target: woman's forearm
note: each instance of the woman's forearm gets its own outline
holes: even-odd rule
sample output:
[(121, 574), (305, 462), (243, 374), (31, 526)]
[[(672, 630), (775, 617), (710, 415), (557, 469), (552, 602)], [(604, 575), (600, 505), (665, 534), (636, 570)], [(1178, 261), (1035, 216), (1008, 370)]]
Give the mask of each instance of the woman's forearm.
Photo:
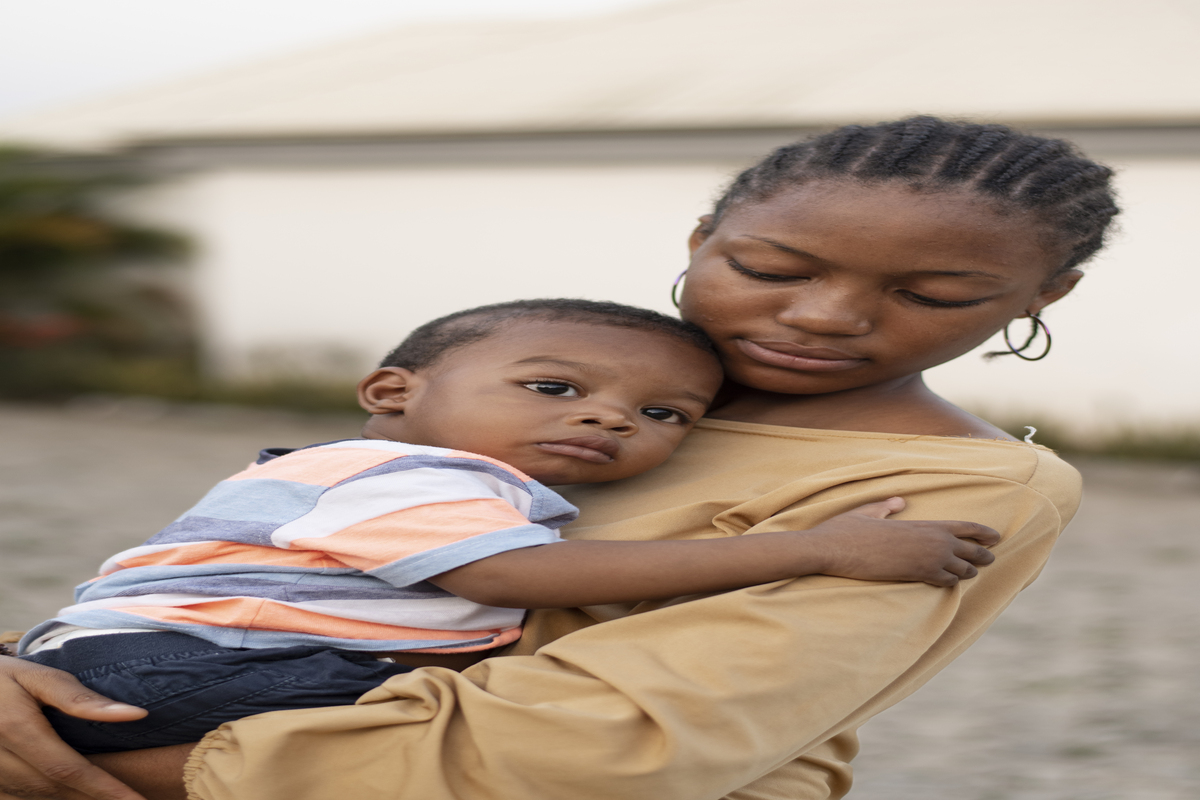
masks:
[(183, 779), (184, 767), (195, 743), (142, 750), (92, 755), (87, 758), (90, 762), (137, 791), (148, 800), (187, 800)]

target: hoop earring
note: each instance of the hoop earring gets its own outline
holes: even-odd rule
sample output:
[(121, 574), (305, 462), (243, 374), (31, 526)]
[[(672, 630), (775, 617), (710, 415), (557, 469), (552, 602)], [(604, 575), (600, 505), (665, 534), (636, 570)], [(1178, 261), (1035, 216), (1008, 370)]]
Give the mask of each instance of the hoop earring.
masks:
[(671, 300), (675, 308), (679, 309), (680, 307), (677, 296), (678, 287), (683, 281), (686, 275), (687, 271), (686, 269), (680, 273), (674, 281), (671, 288)]
[[(1025, 341), (1019, 346), (1014, 346), (1010, 338), (1009, 328), (1010, 323), (1004, 327), (1004, 338), (1008, 351), (997, 351), (986, 353), (984, 358), (990, 358), (998, 356), (1012, 354), (1025, 361), (1037, 361), (1046, 357), (1051, 350), (1052, 340), (1050, 332), (1046, 324), (1035, 314), (1028, 314), (1031, 326), (1029, 334)], [(1031, 347), (1038, 335), (1039, 331), (1045, 336), (1045, 343), (1043, 351), (1038, 356), (1028, 356), (1023, 353)]]

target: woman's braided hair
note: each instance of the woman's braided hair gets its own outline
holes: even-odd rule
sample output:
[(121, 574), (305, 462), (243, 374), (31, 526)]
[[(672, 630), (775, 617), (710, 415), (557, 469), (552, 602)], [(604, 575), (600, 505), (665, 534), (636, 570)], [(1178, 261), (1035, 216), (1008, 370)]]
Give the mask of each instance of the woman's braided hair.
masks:
[(710, 229), (736, 204), (766, 200), (785, 190), (814, 180), (899, 181), (923, 192), (963, 188), (998, 202), (1002, 208), (1031, 212), (1057, 242), (1068, 247), (1068, 255), (1056, 275), (1086, 261), (1103, 247), (1107, 227), (1119, 211), (1110, 182), (1113, 170), (1087, 159), (1069, 142), (1021, 133), (1002, 125), (952, 122), (929, 116), (921, 116), (869, 126), (849, 125), (805, 141), (781, 147), (737, 177), (716, 204)]

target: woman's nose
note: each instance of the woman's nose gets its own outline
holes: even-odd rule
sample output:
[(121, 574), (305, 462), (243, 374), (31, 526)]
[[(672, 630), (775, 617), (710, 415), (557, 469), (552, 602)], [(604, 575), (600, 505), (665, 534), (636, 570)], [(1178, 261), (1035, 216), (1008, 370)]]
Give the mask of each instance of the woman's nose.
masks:
[(786, 326), (817, 335), (830, 335), (853, 336), (866, 334), (872, 329), (869, 314), (870, 300), (849, 289), (817, 283), (798, 287), (792, 300), (777, 316), (777, 320)]

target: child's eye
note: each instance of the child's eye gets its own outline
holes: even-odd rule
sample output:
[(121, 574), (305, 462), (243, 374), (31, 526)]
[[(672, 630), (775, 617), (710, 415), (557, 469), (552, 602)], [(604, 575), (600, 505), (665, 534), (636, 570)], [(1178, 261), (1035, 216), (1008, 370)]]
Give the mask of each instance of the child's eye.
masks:
[(546, 395), (560, 397), (570, 397), (579, 396), (579, 392), (577, 388), (568, 383), (560, 381), (537, 381), (521, 384), (525, 387), (535, 392)]
[(686, 424), (692, 422), (688, 416), (677, 410), (663, 407), (649, 407), (641, 410), (641, 414), (657, 421), (668, 422), (678, 424)]

